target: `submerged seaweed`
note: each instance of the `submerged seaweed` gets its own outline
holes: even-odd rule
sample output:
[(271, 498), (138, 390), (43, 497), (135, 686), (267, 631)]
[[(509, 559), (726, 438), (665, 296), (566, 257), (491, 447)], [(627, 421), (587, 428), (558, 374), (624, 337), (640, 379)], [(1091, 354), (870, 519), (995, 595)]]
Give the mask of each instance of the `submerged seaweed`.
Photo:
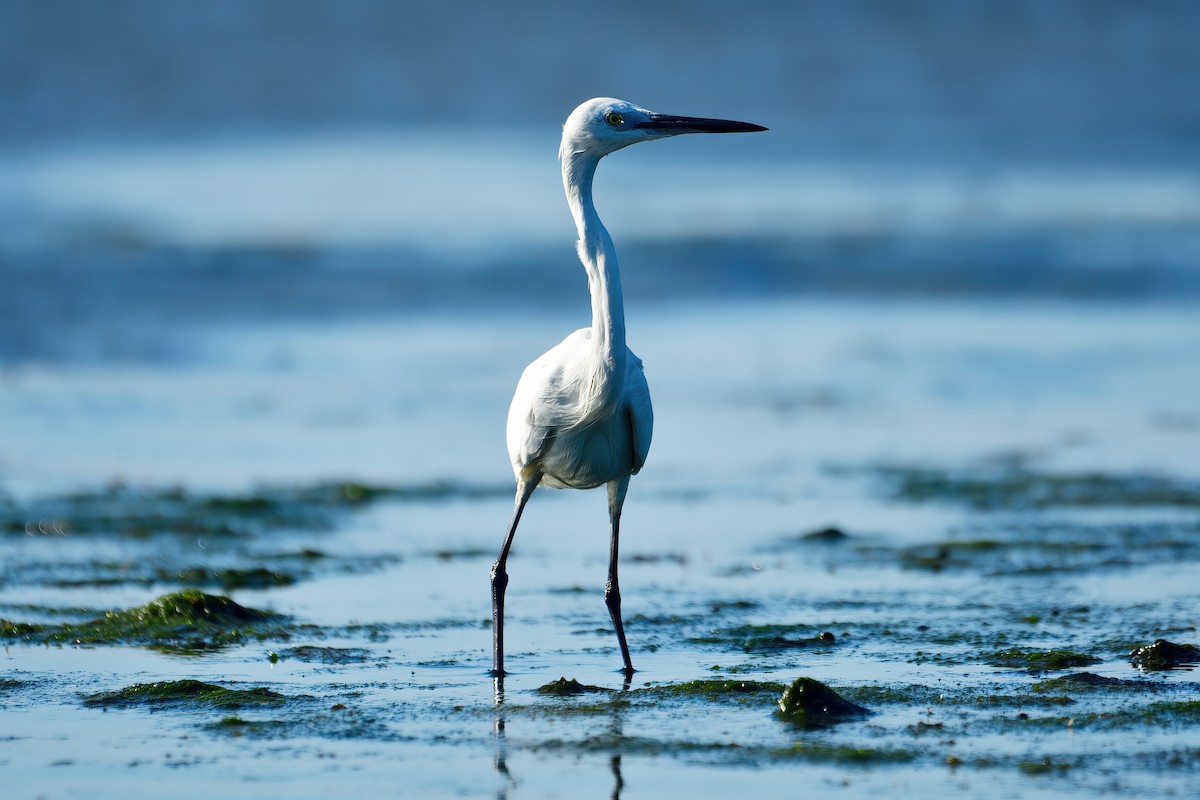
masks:
[(179, 488), (163, 490), (135, 489), (117, 485), (101, 492), (86, 492), (19, 503), (8, 497), (0, 497), (0, 532), (62, 536), (109, 535), (142, 538), (163, 534), (217, 537), (244, 537), (278, 529), (319, 530), (331, 528), (341, 512), (385, 499), (408, 502), (426, 502), (453, 499), (482, 499), (497, 496), (500, 488), (441, 481), (415, 485), (372, 485), (353, 482), (331, 482), (298, 487), (263, 488), (254, 493), (231, 495), (193, 494)]
[(1098, 675), (1090, 672), (1080, 672), (1038, 682), (1033, 685), (1032, 690), (1041, 693), (1076, 690), (1104, 690), (1122, 688), (1153, 689), (1158, 688), (1143, 681), (1136, 681)]
[(776, 696), (784, 688), (783, 683), (729, 679), (701, 679), (677, 684), (669, 684), (647, 687), (628, 693), (632, 696), (662, 699), (671, 698), (691, 698), (712, 701), (732, 701), (741, 702), (762, 700)]
[(1163, 506), (1200, 507), (1200, 485), (1153, 475), (1111, 475), (1099, 473), (1071, 474), (1045, 474), (1022, 469), (1014, 469), (974, 474), (917, 467), (884, 467), (877, 472), (889, 484), (894, 499), (916, 502), (938, 501), (965, 504), (980, 510), (1010, 510), (1035, 509), (1065, 506)]
[(1088, 666), (1099, 663), (1100, 659), (1089, 655), (1060, 649), (1042, 651), (1015, 647), (988, 654), (984, 659), (988, 663), (996, 666), (1020, 668), (1037, 671), (1054, 671), (1083, 666)]

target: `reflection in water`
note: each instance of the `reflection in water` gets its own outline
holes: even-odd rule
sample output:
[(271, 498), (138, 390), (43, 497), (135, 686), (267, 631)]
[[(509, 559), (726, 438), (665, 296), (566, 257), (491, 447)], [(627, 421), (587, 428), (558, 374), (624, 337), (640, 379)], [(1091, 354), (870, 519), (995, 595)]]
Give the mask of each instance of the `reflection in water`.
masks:
[[(517, 788), (519, 783), (509, 769), (506, 733), (506, 716), (504, 706), (504, 690), (502, 677), (494, 677), (495, 706), (493, 719), (494, 755), (494, 768), (502, 780), (496, 794), (497, 800), (508, 800), (511, 791)], [(619, 751), (623, 736), (623, 709), (614, 703), (609, 730), (609, 738), (613, 743), (614, 751), (610, 758), (610, 767), (613, 777), (612, 800), (619, 800), (624, 786), (621, 765), (622, 755)], [(631, 686), (628, 674), (623, 682), (622, 693), (627, 692)]]
[(502, 783), (497, 792), (497, 800), (507, 800), (509, 789), (516, 787), (516, 782), (510, 773), (507, 764), (507, 746), (505, 732), (505, 720), (502, 709), (498, 709), (493, 721), (493, 731), (495, 742), (494, 768), (502, 779)]
[(612, 800), (619, 800), (623, 784), (620, 765), (621, 765), (621, 754), (614, 754), (611, 758), (611, 767), (614, 778), (614, 786), (612, 796)]

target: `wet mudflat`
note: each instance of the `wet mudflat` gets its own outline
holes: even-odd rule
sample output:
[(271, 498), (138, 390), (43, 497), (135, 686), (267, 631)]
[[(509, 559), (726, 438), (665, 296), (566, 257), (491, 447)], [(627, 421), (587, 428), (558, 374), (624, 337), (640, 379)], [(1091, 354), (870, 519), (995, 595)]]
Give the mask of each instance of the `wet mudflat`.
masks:
[(908, 794), (957, 791), (980, 797), (1190, 794), (1200, 785), (1200, 519), (1198, 327), (1188, 309), (783, 303), (662, 309), (630, 328), (635, 351), (646, 359), (658, 417), (653, 457), (632, 488), (624, 522), (622, 590), (636, 675), (626, 684), (602, 596), (607, 541), (602, 493), (537, 493), (509, 564), (509, 670), (502, 689), (491, 679), (487, 574), (512, 503), (501, 432), (509, 392), (522, 365), (577, 321), (528, 319), (497, 339), (493, 319), (202, 332), (199, 357), (172, 370), (28, 364), (9, 371), (0, 400), (9, 427), (0, 500), (0, 761), (13, 796), (208, 796), (219, 790), (298, 798), (354, 791), (413, 797), (695, 796)]

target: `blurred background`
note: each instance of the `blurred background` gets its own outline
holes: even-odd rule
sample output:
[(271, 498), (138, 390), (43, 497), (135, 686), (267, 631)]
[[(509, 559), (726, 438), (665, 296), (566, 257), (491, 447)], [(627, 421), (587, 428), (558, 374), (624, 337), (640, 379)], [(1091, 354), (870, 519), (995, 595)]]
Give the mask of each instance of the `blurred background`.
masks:
[[(1138, 4), (1110, 0), (1017, 0), (790, 2), (459, 3), (289, 0), (183, 2), (172, 0), (1, 0), (0, 10), (0, 366), (7, 376), (0, 469), (13, 482), (28, 474), (190, 476), (189, 456), (136, 468), (130, 442), (172, 399), (127, 400), (149, 389), (112, 390), (120, 400), (72, 401), (82, 389), (65, 378), (240, 363), (257, 374), (294, 367), (301, 356), (281, 343), (254, 345), (266, 327), (388, 323), (425, 324), (417, 349), (478, 324), (485, 339), (519, 320), (544, 333), (544, 347), (586, 320), (585, 280), (572, 254), (573, 227), (562, 200), (556, 149), (562, 119), (584, 98), (609, 94), (669, 113), (742, 119), (770, 126), (768, 135), (688, 138), (624, 151), (601, 167), (596, 201), (622, 256), (632, 330), (679, 306), (794, 299), (806, 303), (1004, 303), (1008, 309), (1053, 304), (1075, 315), (1116, 307), (1189, 308), (1200, 296), (1200, 53), (1200, 6), (1185, 0)], [(369, 358), (388, 338), (379, 331), (347, 338), (328, 363)], [(89, 467), (62, 459), (123, 419), (130, 435), (100, 445)], [(235, 401), (236, 414), (277, 407), (260, 390)], [(244, 476), (269, 477), (296, 460), (278, 454)], [(336, 404), (312, 415), (324, 422), (359, 418)], [(445, 359), (429, 380), (475, 367)], [(61, 434), (63, 418), (90, 419), (81, 429)], [(536, 348), (509, 363), (513, 382)], [(220, 424), (183, 415), (194, 431)], [(493, 420), (498, 454), (504, 397)], [(329, 379), (327, 361), (310, 374)]]

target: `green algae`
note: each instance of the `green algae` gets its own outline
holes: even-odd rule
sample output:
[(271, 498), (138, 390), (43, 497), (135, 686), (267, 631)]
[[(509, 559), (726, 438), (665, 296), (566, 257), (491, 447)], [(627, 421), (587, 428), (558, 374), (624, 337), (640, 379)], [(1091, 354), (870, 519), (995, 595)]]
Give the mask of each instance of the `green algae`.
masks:
[(435, 551), (432, 555), (440, 561), (469, 560), (483, 558), (491, 558), (496, 555), (492, 551), (481, 548), (461, 548), (457, 549), (442, 549)]
[(1057, 507), (1136, 506), (1170, 506), (1191, 508), (1200, 507), (1200, 487), (1193, 483), (1149, 475), (1113, 475), (1098, 473), (1068, 474), (1046, 474), (1020, 469), (972, 474), (925, 468), (889, 467), (878, 470), (878, 474), (888, 482), (893, 499), (911, 502), (946, 502), (963, 504), (981, 510), (1019, 510)]
[(1071, 768), (1072, 765), (1067, 763), (1055, 763), (1050, 758), (1046, 758), (1040, 761), (1025, 760), (1018, 762), (1018, 768), (1021, 773), (1032, 776), (1049, 774), (1054, 773), (1062, 773)]
[(535, 691), (539, 694), (553, 696), (573, 696), (590, 693), (605, 693), (610, 692), (614, 690), (597, 686), (582, 684), (574, 679), (567, 680), (565, 676), (538, 687)]
[[(598, 699), (591, 702), (561, 702), (518, 705), (504, 705), (506, 713), (553, 719), (565, 719), (610, 716), (615, 712), (634, 708), (634, 703), (621, 694), (612, 690), (603, 690), (603, 699)], [(573, 695), (560, 695), (564, 697), (570, 697)]]
[(838, 691), (845, 699), (858, 704), (870, 705), (901, 705), (915, 707), (943, 706), (982, 709), (1036, 707), (1055, 707), (1069, 705), (1074, 702), (1070, 697), (1041, 694), (1011, 694), (1004, 691), (1007, 685), (1002, 684), (989, 687), (944, 689), (917, 684), (897, 684), (893, 685), (869, 685), (845, 688)]
[(101, 617), (86, 622), (58, 624), (27, 624), (0, 620), (0, 636), (46, 643), (108, 644), (180, 644), (202, 642), (211, 645), (235, 643), (248, 638), (284, 638), (288, 633), (279, 626), (280, 616), (255, 609), (244, 607), (227, 597), (206, 594), (195, 589), (164, 595), (138, 608), (107, 612)]
[(864, 718), (870, 714), (869, 710), (845, 699), (830, 687), (814, 679), (801, 676), (784, 690), (778, 701), (778, 716), (801, 728), (817, 728), (848, 720)]
[(1143, 670), (1151, 671), (1189, 668), (1200, 664), (1200, 647), (1190, 644), (1178, 644), (1159, 638), (1151, 644), (1134, 648), (1129, 655), (1130, 663)]
[(1142, 681), (1135, 681), (1103, 676), (1087, 672), (1080, 672), (1038, 682), (1032, 685), (1032, 691), (1040, 693), (1067, 691), (1080, 691), (1103, 690), (1118, 688), (1127, 688), (1157, 690), (1158, 686)]
[(164, 584), (177, 584), (190, 587), (213, 587), (228, 591), (243, 589), (262, 589), (294, 585), (299, 580), (297, 573), (287, 573), (261, 566), (245, 568), (217, 568), (201, 567), (165, 568), (161, 567), (150, 569), (138, 564), (104, 564), (92, 564), (93, 576), (80, 578), (56, 578), (43, 581), (43, 585), (59, 588), (97, 587), (126, 585), (149, 586)]
[(780, 760), (795, 760), (843, 765), (860, 765), (858, 766), (907, 763), (913, 761), (918, 754), (910, 750), (891, 748), (881, 748), (800, 741), (788, 748), (775, 750), (771, 753)]
[(218, 721), (205, 726), (206, 730), (227, 734), (233, 736), (252, 736), (263, 737), (274, 736), (286, 732), (289, 724), (280, 720), (247, 720), (234, 715), (225, 717)]
[(431, 502), (451, 499), (476, 500), (511, 494), (512, 489), (444, 481), (421, 484), (384, 486), (349, 482), (329, 482), (297, 487), (264, 488), (254, 493), (222, 495), (189, 493), (180, 488), (160, 489), (137, 489), (115, 484), (107, 490), (41, 498), (23, 504), (6, 497), (0, 505), (0, 533), (54, 536), (107, 535), (140, 538), (169, 534), (219, 538), (252, 536), (276, 530), (325, 530), (333, 527), (342, 511), (362, 507), (384, 499), (407, 502)]
[(963, 705), (979, 709), (1006, 708), (1052, 707), (1071, 705), (1076, 702), (1070, 697), (1059, 695), (1002, 694), (978, 692), (958, 697), (950, 702), (954, 705)]
[(549, 739), (529, 746), (532, 751), (566, 751), (576, 753), (592, 753), (649, 756), (668, 756), (735, 757), (739, 760), (767, 754), (756, 748), (748, 748), (736, 743), (714, 742), (704, 742), (689, 740), (666, 740), (642, 736), (631, 736), (618, 733), (603, 733), (579, 739)]
[(845, 688), (839, 691), (843, 697), (855, 703), (871, 705), (882, 704), (927, 705), (940, 702), (946, 698), (943, 690), (917, 684), (905, 685), (870, 685)]
[(297, 576), (260, 566), (248, 568), (211, 569), (206, 567), (194, 567), (181, 570), (174, 576), (177, 582), (192, 586), (217, 586), (226, 591), (241, 589), (261, 589), (294, 585), (297, 581)]
[(812, 636), (797, 636), (797, 634), (814, 630), (812, 625), (756, 624), (746, 624), (727, 628), (713, 630), (705, 635), (689, 637), (688, 641), (695, 644), (718, 645), (724, 647), (736, 648), (748, 653), (759, 653), (783, 650), (812, 648), (827, 649), (838, 645), (837, 637), (829, 631), (822, 631)]
[(286, 697), (264, 687), (250, 689), (232, 689), (196, 680), (187, 679), (150, 683), (136, 684), (116, 691), (96, 693), (84, 696), (84, 704), (88, 706), (119, 707), (142, 705), (184, 705), (223, 708), (237, 708), (250, 706), (279, 705), (285, 703)]
[(1054, 671), (1096, 664), (1101, 660), (1090, 655), (1059, 649), (1041, 651), (1025, 648), (1014, 647), (992, 653), (984, 657), (984, 662), (997, 666), (1027, 669), (1035, 671)]
[(732, 679), (700, 679), (677, 684), (667, 684), (641, 688), (627, 693), (632, 696), (660, 699), (697, 699), (709, 701), (717, 701), (752, 702), (774, 697), (784, 690), (784, 685), (776, 682), (755, 681)]
[(797, 539), (802, 542), (825, 544), (841, 544), (851, 537), (839, 528), (831, 526), (801, 534)]
[(1143, 705), (1136, 705), (1111, 711), (1100, 711), (1075, 714), (1069, 717), (1052, 717), (1030, 720), (1025, 724), (1034, 724), (1040, 727), (1069, 727), (1077, 729), (1118, 729), (1147, 726), (1160, 730), (1185, 727), (1190, 728), (1200, 725), (1200, 699), (1179, 701), (1156, 702)]
[(336, 703), (319, 712), (311, 712), (312, 702), (299, 702), (304, 698), (287, 698), (288, 702), (283, 709), (284, 718), (248, 719), (238, 715), (227, 716), (202, 726), (203, 730), (213, 735), (237, 738), (283, 740), (295, 739), (354, 740), (390, 741), (405, 738), (374, 717), (340, 703)]

